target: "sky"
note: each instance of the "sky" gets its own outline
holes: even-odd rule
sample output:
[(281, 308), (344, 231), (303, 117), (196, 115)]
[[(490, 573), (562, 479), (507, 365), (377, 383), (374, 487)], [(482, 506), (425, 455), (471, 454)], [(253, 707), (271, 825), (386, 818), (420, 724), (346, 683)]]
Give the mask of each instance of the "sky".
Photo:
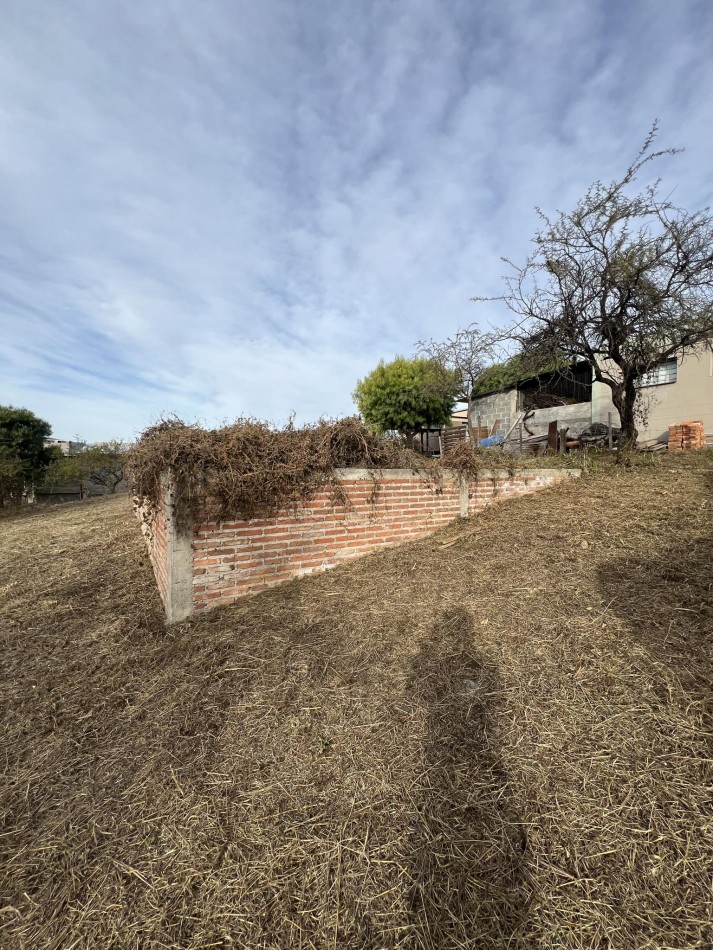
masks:
[(56, 438), (131, 439), (167, 413), (212, 426), (247, 415), (283, 424), (294, 411), (298, 422), (353, 413), (353, 387), (383, 358), (413, 354), (418, 339), (443, 337), (474, 322), (499, 324), (507, 317), (501, 303), (473, 304), (471, 297), (502, 292), (503, 256), (522, 261), (537, 225), (535, 205), (548, 212), (571, 207), (595, 178), (611, 179), (627, 168), (655, 117), (660, 120), (660, 146), (685, 146), (684, 154), (661, 160), (658, 170), (679, 204), (691, 210), (713, 203), (713, 3), (690, 0), (548, 0), (200, 0), (0, 0), (0, 403), (26, 406), (51, 423)]

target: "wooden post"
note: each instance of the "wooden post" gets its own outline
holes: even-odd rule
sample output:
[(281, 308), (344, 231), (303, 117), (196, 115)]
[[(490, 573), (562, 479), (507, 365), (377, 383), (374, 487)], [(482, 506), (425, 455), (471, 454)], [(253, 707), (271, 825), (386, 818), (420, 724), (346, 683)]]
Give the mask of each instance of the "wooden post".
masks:
[(519, 425), (519, 451), (521, 457), (523, 453), (523, 426), (521, 422)]
[(479, 449), (480, 446), (481, 417), (479, 414), (477, 417), (477, 427), (476, 444)]
[(613, 451), (613, 444), (612, 421), (612, 414), (610, 411), (608, 414), (608, 445), (609, 451)]
[(559, 431), (559, 453), (564, 455), (566, 448), (566, 438), (567, 428), (561, 428)]
[(548, 424), (547, 451), (552, 453), (556, 453), (558, 447), (557, 443), (558, 439), (558, 424), (557, 420), (554, 420)]

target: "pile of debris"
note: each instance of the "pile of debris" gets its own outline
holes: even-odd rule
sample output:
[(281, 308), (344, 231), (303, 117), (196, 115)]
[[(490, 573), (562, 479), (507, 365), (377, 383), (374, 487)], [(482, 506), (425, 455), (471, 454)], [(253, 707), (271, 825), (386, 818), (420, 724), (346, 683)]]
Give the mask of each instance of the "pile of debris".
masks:
[(637, 449), (642, 452), (652, 453), (664, 451), (668, 450), (668, 437), (664, 436), (663, 438), (658, 438), (641, 442), (637, 444)]
[[(555, 454), (589, 447), (617, 449), (621, 435), (621, 428), (601, 422), (592, 423), (578, 434), (569, 432), (568, 426), (561, 426), (557, 420), (549, 422), (547, 434), (526, 434), (525, 422), (526, 414), (522, 412), (504, 435), (496, 434), (499, 427), (498, 419), (492, 428), (479, 428), (479, 444), (484, 447), (500, 447), (509, 452), (522, 455), (527, 452), (534, 454)], [(638, 451), (650, 453), (668, 451), (677, 452), (697, 449), (713, 443), (713, 435), (706, 436), (703, 421), (690, 421), (670, 426), (667, 434), (637, 444)], [(463, 427), (444, 430), (441, 437), (441, 451), (444, 456), (462, 440), (468, 440), (468, 431)]]
[(612, 446), (617, 445), (620, 437), (621, 429), (614, 426), (610, 427), (606, 424), (597, 422), (590, 425), (580, 433), (579, 440), (582, 446), (596, 446), (603, 447), (609, 443), (611, 433), (611, 440)]
[(549, 454), (568, 451), (593, 446), (604, 447), (610, 443), (613, 448), (617, 445), (621, 430), (612, 426), (611, 431), (606, 424), (594, 423), (589, 426), (578, 435), (570, 434), (567, 426), (560, 427), (559, 421), (555, 420), (549, 423), (547, 433), (521, 437), (521, 430), (513, 434), (510, 439), (510, 445), (516, 450), (519, 446), (523, 452), (529, 450), (536, 454), (544, 451)]

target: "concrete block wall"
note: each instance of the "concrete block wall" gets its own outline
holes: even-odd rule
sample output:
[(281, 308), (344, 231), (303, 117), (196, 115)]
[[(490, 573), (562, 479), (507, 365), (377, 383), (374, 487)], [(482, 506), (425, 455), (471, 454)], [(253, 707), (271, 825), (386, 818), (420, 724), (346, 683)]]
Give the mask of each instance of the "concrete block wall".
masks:
[(513, 389), (477, 398), (474, 402), (472, 409), (472, 424), (476, 427), (480, 416), (481, 425), (491, 430), (495, 422), (500, 421), (498, 432), (504, 436), (517, 418), (517, 404), (518, 392)]
[(343, 470), (338, 474), (349, 503), (335, 504), (330, 490), (321, 491), (299, 510), (282, 512), (272, 517), (221, 521), (204, 514), (188, 531), (180, 532), (172, 511), (170, 490), (152, 520), (151, 559), (169, 622), (180, 621), (194, 612), (239, 600), (303, 575), (322, 571), (375, 550), (428, 535), (458, 517), (472, 516), (493, 502), (539, 490), (580, 473), (572, 470), (536, 469), (510, 475), (506, 472), (483, 473), (477, 481), (467, 485), (454, 475), (446, 475), (440, 484), (431, 483), (409, 470), (388, 470), (380, 473), (375, 488), (374, 473), (367, 470)]
[(536, 409), (527, 420), (524, 432), (526, 438), (528, 434), (527, 430), (531, 430), (533, 435), (547, 435), (549, 424), (556, 420), (559, 428), (567, 427), (569, 437), (577, 436), (592, 423), (592, 404), (587, 402), (548, 408)]

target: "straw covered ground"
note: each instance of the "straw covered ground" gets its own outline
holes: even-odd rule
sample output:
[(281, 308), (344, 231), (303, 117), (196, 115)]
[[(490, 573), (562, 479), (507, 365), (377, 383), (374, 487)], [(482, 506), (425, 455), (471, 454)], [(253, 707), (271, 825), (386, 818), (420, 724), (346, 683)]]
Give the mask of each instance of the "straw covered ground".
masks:
[(508, 501), (424, 541), (386, 551), (167, 630), (139, 531), (124, 496), (0, 518), (2, 781), (0, 785), (0, 945), (4, 948), (320, 948), (611, 948), (698, 948), (713, 946), (711, 891), (713, 864), (711, 657), (713, 622), (713, 457), (704, 451), (694, 457), (651, 456), (636, 469), (603, 472), (524, 499)]

